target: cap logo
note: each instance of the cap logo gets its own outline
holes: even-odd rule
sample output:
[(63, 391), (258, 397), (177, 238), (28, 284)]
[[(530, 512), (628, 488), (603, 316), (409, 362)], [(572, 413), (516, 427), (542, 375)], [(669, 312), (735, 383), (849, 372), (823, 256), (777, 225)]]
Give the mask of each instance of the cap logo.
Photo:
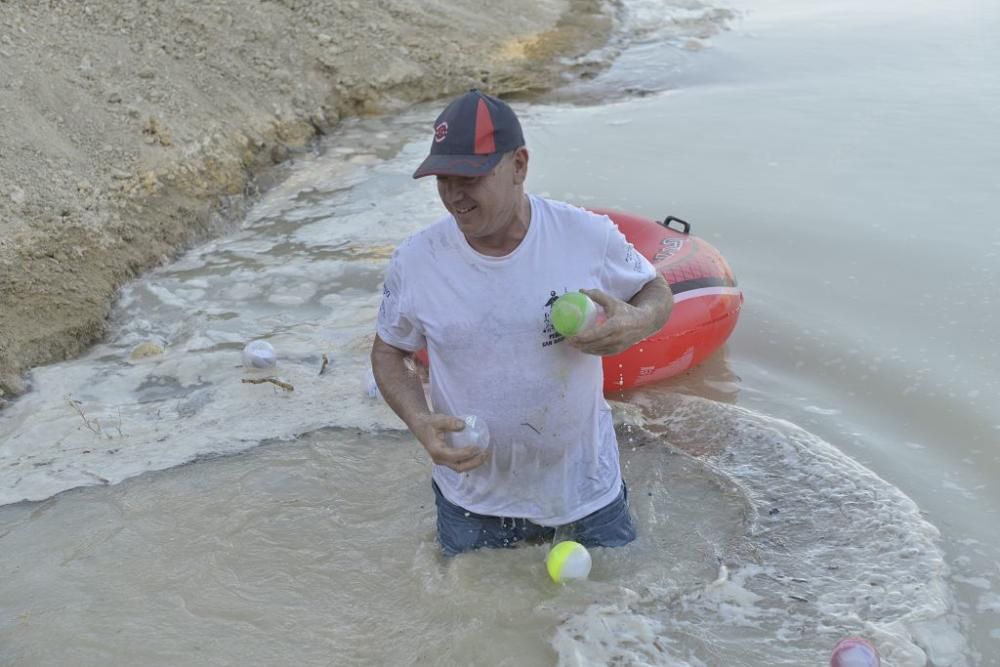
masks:
[(448, 122), (442, 122), (436, 126), (435, 131), (435, 136), (434, 141), (438, 143), (442, 142), (447, 137), (448, 131)]

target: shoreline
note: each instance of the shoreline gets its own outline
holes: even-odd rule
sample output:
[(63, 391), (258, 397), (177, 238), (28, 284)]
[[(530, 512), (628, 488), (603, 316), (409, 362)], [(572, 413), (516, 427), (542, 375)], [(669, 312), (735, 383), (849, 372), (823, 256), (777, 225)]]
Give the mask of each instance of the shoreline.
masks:
[(437, 8), (412, 0), (392, 0), (376, 8), (353, 0), (288, 0), (266, 4), (235, 0), (206, 6), (183, 0), (168, 10), (136, 1), (95, 0), (86, 4), (43, 8), (27, 2), (4, 4), (0, 16), (0, 62), (11, 74), (0, 85), (0, 339), (0, 403), (29, 389), (25, 374), (33, 367), (75, 357), (105, 334), (108, 314), (121, 285), (239, 220), (254, 197), (255, 177), (299, 152), (347, 117), (385, 113), (478, 87), (498, 95), (529, 95), (554, 87), (568, 68), (563, 59), (583, 55), (608, 42), (613, 22), (597, 0), (550, 0), (484, 8), (472, 0), (459, 0)]

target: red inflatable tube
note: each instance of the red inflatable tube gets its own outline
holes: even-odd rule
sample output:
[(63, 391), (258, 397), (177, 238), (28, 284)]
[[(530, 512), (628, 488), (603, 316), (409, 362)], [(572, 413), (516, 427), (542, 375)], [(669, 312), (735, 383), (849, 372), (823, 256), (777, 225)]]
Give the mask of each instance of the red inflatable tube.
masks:
[[(743, 296), (727, 262), (713, 246), (702, 239), (689, 235), (688, 223), (670, 217), (663, 223), (628, 214), (613, 211), (594, 209), (597, 213), (608, 215), (640, 253), (644, 255), (667, 280), (674, 294), (674, 306), (668, 321), (661, 330), (620, 354), (603, 359), (605, 393), (644, 385), (678, 375), (703, 361), (722, 346), (734, 329), (743, 303)], [(667, 226), (676, 223), (683, 231)]]
[[(702, 239), (689, 235), (689, 224), (676, 218), (668, 218), (662, 223), (637, 216), (608, 210), (592, 209), (597, 213), (609, 216), (636, 249), (647, 258), (669, 283), (674, 295), (674, 306), (669, 318), (661, 330), (618, 355), (603, 358), (605, 394), (648, 384), (675, 376), (699, 364), (722, 346), (734, 329), (743, 301), (743, 296), (729, 266), (718, 250)], [(421, 349), (416, 358), (425, 366), (428, 362), (426, 351)], [(676, 222), (683, 231), (669, 227)]]

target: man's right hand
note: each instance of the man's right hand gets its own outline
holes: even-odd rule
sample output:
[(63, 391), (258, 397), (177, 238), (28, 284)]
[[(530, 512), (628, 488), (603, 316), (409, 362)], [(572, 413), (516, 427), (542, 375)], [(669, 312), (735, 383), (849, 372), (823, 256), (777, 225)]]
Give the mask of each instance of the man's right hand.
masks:
[(455, 432), (463, 430), (465, 423), (459, 418), (447, 415), (429, 413), (418, 417), (411, 426), (412, 431), (426, 450), (435, 464), (446, 466), (458, 472), (465, 472), (481, 465), (488, 459), (489, 451), (475, 447), (454, 448), (448, 445), (445, 439), (448, 432)]
[(379, 388), (389, 406), (404, 422), (426, 450), (435, 464), (446, 466), (458, 472), (464, 472), (482, 465), (488, 458), (488, 451), (476, 447), (454, 448), (448, 445), (445, 438), (448, 432), (461, 431), (464, 427), (464, 421), (454, 416), (430, 413), (419, 376), (407, 370), (406, 359), (411, 355), (407, 351), (388, 345), (376, 334), (372, 350), (372, 368)]

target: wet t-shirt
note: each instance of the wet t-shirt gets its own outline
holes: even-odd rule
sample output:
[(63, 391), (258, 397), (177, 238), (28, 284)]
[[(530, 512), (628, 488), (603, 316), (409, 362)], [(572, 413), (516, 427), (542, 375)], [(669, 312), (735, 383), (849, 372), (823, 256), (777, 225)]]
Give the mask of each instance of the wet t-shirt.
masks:
[(395, 251), (386, 275), (376, 332), (385, 343), (410, 352), (426, 347), (430, 361), (430, 393), (434, 412), (458, 416), (476, 415), (487, 423), (491, 434), (491, 457), (484, 465), (463, 474), (435, 464), (432, 476), (448, 500), (472, 512), (494, 516), (525, 518), (550, 527), (575, 521), (610, 503), (621, 490), (621, 474), (611, 413), (602, 393), (603, 378), (601, 358), (574, 350), (550, 325), (551, 306), (557, 297), (572, 290), (596, 288), (626, 301), (656, 276), (654, 267), (627, 241), (610, 219), (561, 202), (530, 196), (531, 220), (526, 236), (515, 250), (504, 257), (489, 257), (473, 250), (450, 215), (409, 238)]

